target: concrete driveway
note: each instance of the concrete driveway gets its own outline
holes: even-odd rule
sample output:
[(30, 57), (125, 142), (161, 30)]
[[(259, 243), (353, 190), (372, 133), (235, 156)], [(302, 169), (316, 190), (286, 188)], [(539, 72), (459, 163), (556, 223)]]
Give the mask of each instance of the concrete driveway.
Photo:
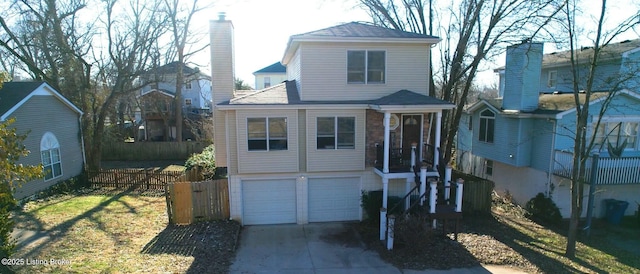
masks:
[(245, 226), (241, 233), (239, 246), (234, 263), (230, 269), (230, 273), (522, 273), (509, 268), (494, 266), (489, 266), (463, 269), (418, 271), (410, 270), (401, 270), (382, 260), (377, 253), (366, 249), (357, 232), (348, 225), (341, 223), (319, 223), (304, 225), (279, 225)]

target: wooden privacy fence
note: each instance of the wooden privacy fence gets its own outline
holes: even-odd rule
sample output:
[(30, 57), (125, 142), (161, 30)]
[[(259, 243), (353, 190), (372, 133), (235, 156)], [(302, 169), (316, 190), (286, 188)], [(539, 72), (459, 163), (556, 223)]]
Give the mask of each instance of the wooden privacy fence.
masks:
[(136, 142), (134, 143), (120, 142), (114, 143), (104, 143), (102, 146), (102, 159), (110, 161), (141, 161), (164, 160), (185, 160), (193, 154), (196, 153), (201, 153), (205, 147), (210, 144), (203, 142)]
[(173, 224), (187, 225), (198, 221), (202, 221), (222, 219), (228, 219), (230, 215), (228, 188), (228, 179), (213, 180), (197, 182), (173, 182), (166, 185), (166, 192), (167, 211), (169, 218), (169, 222)]
[(199, 177), (198, 170), (180, 171), (163, 171), (149, 168), (147, 169), (112, 169), (87, 172), (89, 181), (92, 187), (108, 188), (127, 189), (156, 190), (165, 190), (166, 183), (177, 181), (185, 181), (192, 180)]
[(492, 181), (484, 180), (479, 180), (477, 181), (465, 181), (463, 187), (463, 212), (490, 212), (492, 204), (492, 193), (494, 188), (494, 184)]

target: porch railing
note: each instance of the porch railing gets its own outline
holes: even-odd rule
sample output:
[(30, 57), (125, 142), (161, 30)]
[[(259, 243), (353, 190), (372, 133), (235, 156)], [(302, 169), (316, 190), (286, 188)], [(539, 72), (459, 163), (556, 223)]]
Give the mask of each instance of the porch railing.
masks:
[[(412, 148), (389, 148), (389, 168), (390, 172), (414, 172), (411, 170)], [(436, 148), (432, 145), (426, 144), (422, 146), (422, 153), (418, 150), (416, 150), (415, 158), (415, 165), (419, 167), (424, 162), (433, 167), (435, 162), (435, 154)], [(379, 169), (383, 169), (384, 153), (384, 149), (383, 145), (377, 145), (376, 150), (376, 158), (375, 167)]]
[[(605, 157), (599, 157), (597, 163), (595, 177), (595, 184), (602, 185), (640, 184), (640, 157), (621, 157), (617, 158)], [(555, 175), (567, 178), (571, 178), (573, 166), (573, 153), (569, 151), (555, 150), (553, 174)], [(586, 174), (586, 178), (587, 182), (591, 182), (591, 171), (593, 164), (593, 157), (588, 157), (586, 165), (587, 169)]]

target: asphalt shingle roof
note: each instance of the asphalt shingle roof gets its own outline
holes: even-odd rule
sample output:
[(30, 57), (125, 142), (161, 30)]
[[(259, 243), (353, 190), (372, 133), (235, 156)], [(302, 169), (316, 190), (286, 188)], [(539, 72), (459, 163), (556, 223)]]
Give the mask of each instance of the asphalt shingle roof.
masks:
[(438, 38), (433, 36), (393, 29), (356, 22), (344, 23), (346, 24), (339, 25), (305, 33), (294, 35), (291, 37), (292, 39), (299, 38), (325, 38), (323, 37), (360, 38), (372, 37), (379, 38)]
[(253, 73), (286, 73), (286, 67), (279, 62), (277, 62), (273, 64), (256, 71)]
[(303, 104), (320, 105), (356, 104), (386, 106), (406, 105), (410, 106), (431, 105), (452, 105), (449, 102), (428, 96), (423, 95), (407, 90), (401, 90), (392, 94), (373, 100), (361, 100), (333, 101), (329, 100), (315, 101), (301, 101), (297, 88), (296, 81), (286, 81), (280, 84), (248, 94), (234, 98), (229, 101), (221, 104), (224, 105), (299, 105)]
[(4, 114), (10, 109), (22, 100), (37, 88), (45, 82), (39, 81), (37, 82), (6, 82), (2, 84), (2, 88), (0, 90), (0, 115)]

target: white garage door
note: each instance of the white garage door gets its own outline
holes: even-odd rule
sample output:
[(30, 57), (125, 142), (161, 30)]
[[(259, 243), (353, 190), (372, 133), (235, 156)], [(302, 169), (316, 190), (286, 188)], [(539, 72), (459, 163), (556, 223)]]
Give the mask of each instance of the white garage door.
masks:
[(339, 221), (360, 220), (360, 178), (310, 178), (308, 184), (309, 206), (309, 222), (320, 222)]
[(295, 180), (251, 180), (242, 182), (243, 206), (243, 225), (273, 224), (296, 223), (296, 197)]

